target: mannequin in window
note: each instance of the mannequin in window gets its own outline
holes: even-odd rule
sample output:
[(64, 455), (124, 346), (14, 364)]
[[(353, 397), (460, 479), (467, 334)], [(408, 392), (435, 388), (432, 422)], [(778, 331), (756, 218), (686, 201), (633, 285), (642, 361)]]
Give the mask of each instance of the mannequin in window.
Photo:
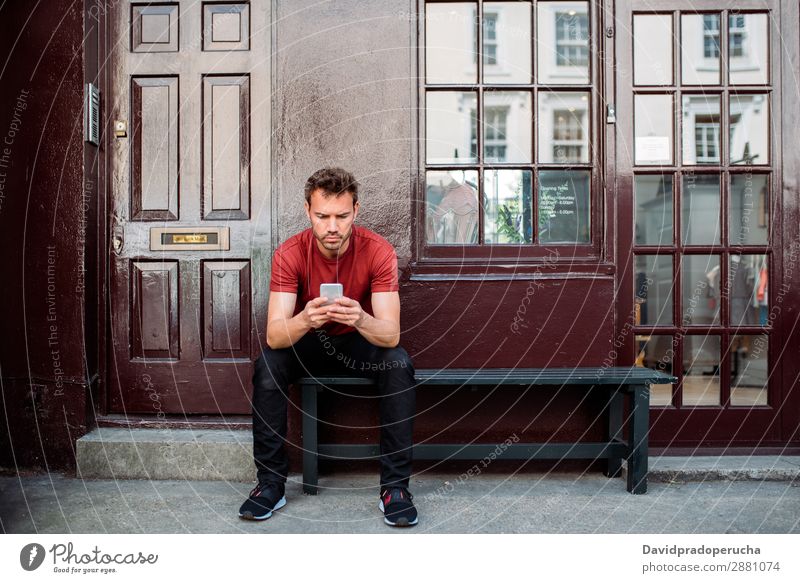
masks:
[(428, 241), (438, 243), (459, 243), (466, 244), (478, 242), (477, 232), (478, 226), (478, 198), (476, 186), (466, 181), (462, 182), (454, 178), (452, 173), (448, 173), (449, 181), (441, 185), (443, 195), (438, 205), (429, 203), (428, 210), (428, 215), (431, 221), (428, 225)]

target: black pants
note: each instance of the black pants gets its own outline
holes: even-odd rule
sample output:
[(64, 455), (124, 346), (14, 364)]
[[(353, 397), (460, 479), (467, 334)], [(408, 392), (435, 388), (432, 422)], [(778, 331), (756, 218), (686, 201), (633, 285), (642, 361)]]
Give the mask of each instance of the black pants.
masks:
[(316, 376), (328, 372), (335, 372), (357, 377), (376, 378), (379, 397), (381, 487), (392, 485), (408, 487), (412, 463), (412, 433), (415, 410), (415, 374), (413, 364), (406, 351), (402, 347), (386, 348), (373, 345), (357, 332), (337, 336), (329, 335), (323, 330), (312, 330), (290, 347), (281, 349), (265, 348), (255, 364), (253, 404), (253, 423), (254, 455), (259, 483), (268, 481), (286, 482), (288, 470), (288, 461), (285, 443), (287, 432), (287, 386), (301, 376)]

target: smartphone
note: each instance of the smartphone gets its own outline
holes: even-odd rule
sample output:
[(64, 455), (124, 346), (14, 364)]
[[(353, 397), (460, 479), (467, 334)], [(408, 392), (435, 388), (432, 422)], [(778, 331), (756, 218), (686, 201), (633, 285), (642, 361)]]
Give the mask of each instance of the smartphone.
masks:
[(343, 296), (343, 285), (339, 283), (323, 283), (320, 287), (320, 297), (326, 297), (328, 301), (321, 305), (328, 305), (332, 304), (334, 300)]

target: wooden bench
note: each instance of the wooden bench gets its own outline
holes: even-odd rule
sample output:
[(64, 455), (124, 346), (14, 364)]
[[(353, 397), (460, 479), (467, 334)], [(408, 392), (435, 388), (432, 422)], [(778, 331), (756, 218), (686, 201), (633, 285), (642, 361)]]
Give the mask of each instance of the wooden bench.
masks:
[[(622, 459), (627, 459), (627, 490), (633, 494), (643, 494), (647, 491), (650, 384), (677, 383), (676, 377), (642, 367), (588, 368), (503, 369), (434, 369), (416, 370), (417, 389), (442, 387), (513, 386), (531, 387), (536, 385), (559, 386), (575, 385), (605, 387), (609, 392), (606, 440), (602, 442), (550, 443), (522, 443), (504, 444), (496, 458), (519, 460), (544, 459), (607, 459), (606, 476), (611, 477), (621, 476)], [(317, 415), (317, 393), (325, 387), (375, 384), (374, 379), (340, 376), (303, 377), (296, 382), (302, 389), (303, 427), (303, 489), (306, 494), (316, 494), (318, 490), (318, 459), (379, 459), (378, 444), (318, 444)], [(465, 460), (481, 460), (498, 450), (498, 445), (493, 443), (467, 444), (418, 444), (413, 449), (413, 459), (434, 460), (452, 459)], [(629, 396), (630, 410), (627, 420), (623, 420), (625, 395)], [(628, 441), (623, 440), (623, 427), (627, 423)]]

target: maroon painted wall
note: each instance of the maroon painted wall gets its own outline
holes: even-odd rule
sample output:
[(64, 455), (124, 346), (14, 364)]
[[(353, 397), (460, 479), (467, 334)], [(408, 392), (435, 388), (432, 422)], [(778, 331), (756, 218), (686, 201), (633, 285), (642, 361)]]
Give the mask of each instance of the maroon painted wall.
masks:
[(86, 353), (85, 345), (96, 347), (96, 235), (95, 180), (84, 180), (87, 161), (95, 157), (94, 147), (84, 145), (82, 120), (85, 73), (85, 46), (96, 46), (96, 36), (90, 36), (84, 46), (84, 1), (80, 1), (36, 4), (9, 2), (0, 7), (0, 55), (4, 64), (0, 74), (0, 103), (0, 179), (3, 187), (0, 208), (0, 267), (3, 283), (0, 287), (0, 320), (4, 329), (0, 346), (0, 374), (3, 395), (1, 423), (10, 425), (0, 430), (0, 466), (29, 467), (65, 468), (73, 465), (74, 440), (85, 432), (92, 419), (87, 387), (96, 374), (97, 350)]

